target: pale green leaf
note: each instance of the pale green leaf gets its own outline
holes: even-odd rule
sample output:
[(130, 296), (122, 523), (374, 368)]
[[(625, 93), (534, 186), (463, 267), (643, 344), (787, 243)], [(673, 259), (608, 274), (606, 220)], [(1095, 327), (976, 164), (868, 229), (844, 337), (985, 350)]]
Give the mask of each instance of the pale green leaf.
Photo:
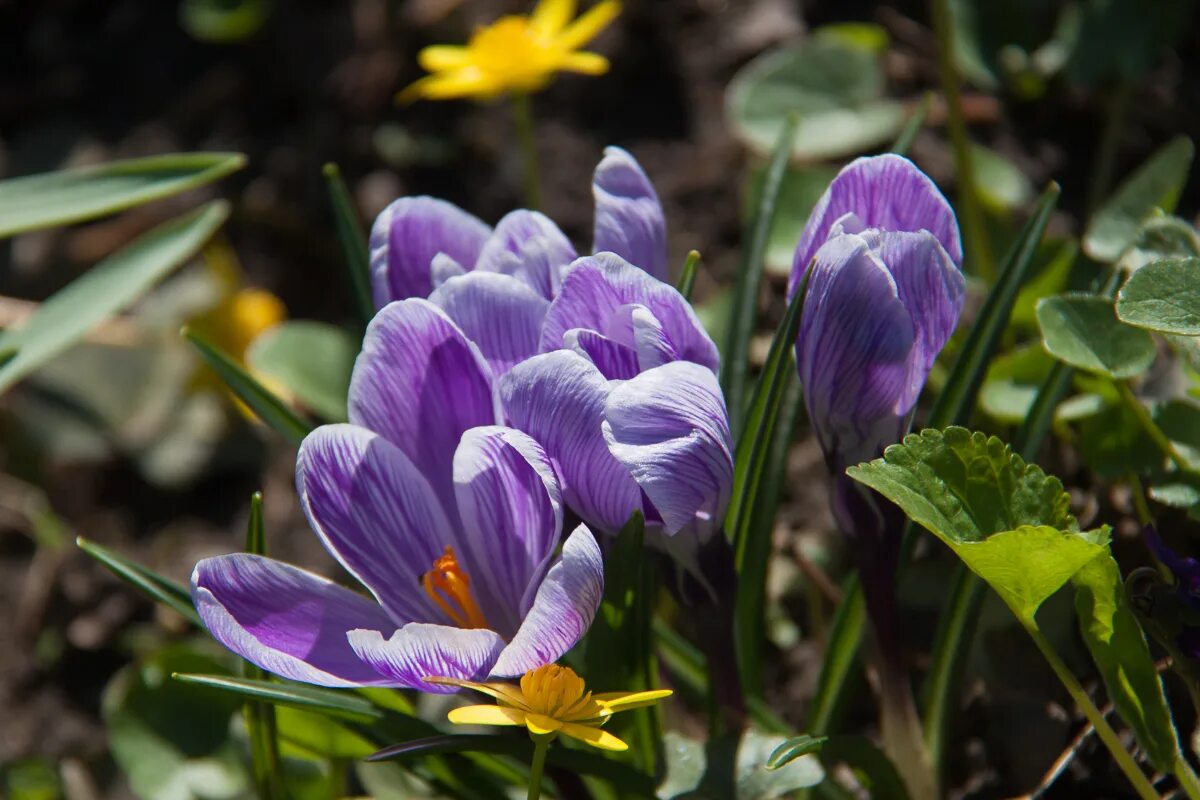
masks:
[(355, 338), (341, 328), (326, 323), (300, 320), (285, 322), (270, 329), (257, 338), (247, 350), (246, 361), (253, 370), (277, 381), (292, 392), (301, 403), (331, 422), (345, 421), (347, 417), (347, 399), (351, 374), (359, 348)]
[(1179, 258), (1200, 257), (1200, 237), (1193, 226), (1182, 218), (1166, 215), (1154, 215), (1140, 227), (1134, 240), (1122, 255), (1117, 263), (1118, 268), (1131, 274), (1150, 263)]
[(1110, 298), (1096, 295), (1071, 294), (1045, 298), (1037, 304), (1037, 316), (1046, 350), (1060, 360), (1074, 367), (1116, 378), (1126, 378), (1140, 374), (1152, 364), (1156, 351), (1153, 339), (1146, 331), (1127, 325), (1118, 320)]
[(1116, 304), (1116, 315), (1127, 324), (1159, 332), (1191, 336), (1200, 335), (1200, 257), (1165, 260), (1147, 264), (1133, 274), (1120, 290)]

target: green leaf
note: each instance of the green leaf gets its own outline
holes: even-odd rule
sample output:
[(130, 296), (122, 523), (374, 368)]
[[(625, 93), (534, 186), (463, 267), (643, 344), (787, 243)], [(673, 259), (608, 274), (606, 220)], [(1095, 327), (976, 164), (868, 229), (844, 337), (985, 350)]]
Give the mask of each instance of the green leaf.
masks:
[(950, 545), (980, 542), (994, 534), (1027, 526), (1045, 526), (1059, 530), (1078, 531), (1078, 524), (1069, 510), (1069, 498), (1060, 481), (1033, 464), (1027, 464), (998, 438), (952, 426), (943, 431), (928, 429), (906, 436), (902, 443), (888, 447), (882, 458), (849, 468), (846, 474), (895, 502), (910, 518)]
[(243, 41), (251, 37), (260, 30), (270, 15), (270, 0), (182, 0), (179, 13), (181, 26), (194, 38), (200, 41), (215, 43), (231, 43)]
[(266, 703), (277, 716), (278, 727), (283, 733), (282, 738), (288, 743), (303, 748), (319, 758), (360, 759), (376, 751), (377, 747), (367, 739), (326, 716), (303, 711), (293, 707), (283, 706), (276, 708)]
[(995, 151), (981, 145), (971, 143), (971, 157), (976, 173), (976, 181), (980, 199), (987, 208), (999, 212), (1007, 212), (1025, 205), (1032, 198), (1034, 191), (1030, 182), (1023, 172), (1010, 161)]
[(990, 417), (1006, 424), (1015, 425), (1025, 420), (1036, 398), (1040, 385), (1056, 362), (1045, 351), (1039, 342), (1035, 342), (1001, 355), (992, 360), (979, 394), (979, 405)]
[(792, 157), (802, 161), (832, 160), (872, 148), (893, 139), (904, 123), (905, 111), (902, 103), (886, 99), (883, 69), (878, 56), (862, 48), (850, 46), (834, 37), (815, 37), (798, 45), (766, 52), (741, 69), (727, 88), (726, 114), (736, 135), (752, 149), (762, 153), (769, 152), (791, 114), (800, 114), (801, 120), (792, 147)]
[(740, 436), (740, 424), (744, 413), (750, 341), (756, 325), (760, 287), (768, 238), (775, 217), (784, 174), (787, 166), (788, 146), (795, 131), (796, 119), (791, 117), (782, 128), (758, 195), (753, 216), (749, 220), (731, 312), (726, 345), (722, 351), (721, 385), (725, 395), (735, 439)]
[(196, 349), (200, 355), (237, 396), (265, 423), (283, 435), (293, 444), (299, 444), (313, 428), (313, 424), (291, 408), (230, 357), (196, 332), (184, 328), (181, 333)]
[(23, 326), (0, 333), (0, 352), (16, 351), (16, 355), (0, 367), (0, 393), (81, 339), (107, 316), (120, 312), (168, 273), (192, 257), (216, 231), (228, 216), (229, 208), (225, 202), (216, 201), (153, 229), (105, 259), (43, 303)]
[(243, 795), (249, 788), (240, 746), (229, 736), (231, 717), (241, 704), (236, 698), (204, 696), (168, 679), (175, 669), (221, 670), (219, 663), (182, 645), (173, 645), (134, 665), (122, 669), (105, 688), (101, 703), (111, 753), (137, 796), (146, 800), (232, 800)]
[(78, 536), (76, 542), (77, 546), (124, 581), (157, 602), (161, 602), (174, 610), (198, 627), (202, 625), (191, 600), (189, 591), (182, 585), (131, 561), (104, 547)]
[(921, 101), (912, 109), (891, 147), (890, 152), (900, 155), (906, 155), (911, 147), (914, 140), (924, 125), (936, 99), (935, 92), (927, 91), (922, 97)]
[(1119, 292), (1116, 305), (1116, 313), (1119, 319), (1127, 324), (1159, 332), (1191, 336), (1200, 335), (1200, 257), (1168, 260), (1147, 264), (1132, 275)]
[(1144, 164), (1120, 185), (1116, 191), (1092, 217), (1083, 240), (1085, 252), (1094, 259), (1106, 263), (1115, 262), (1135, 240), (1143, 223), (1158, 209), (1168, 213), (1173, 211), (1187, 178), (1195, 149), (1190, 139), (1181, 136), (1173, 140), (1159, 150)]
[(107, 164), (29, 176), (0, 181), (0, 239), (20, 233), (93, 219), (208, 184), (242, 168), (246, 162), (245, 156), (235, 153), (212, 152), (172, 154), (112, 162)]
[(994, 534), (982, 541), (961, 543), (947, 542), (968, 567), (992, 586), (1018, 617), (1031, 620), (1042, 603), (1064, 585), (1086, 564), (1105, 552), (1105, 548), (1075, 532), (1059, 530), (1048, 526), (1024, 526), (1013, 530)]
[(830, 738), (826, 736), (814, 736), (803, 734), (784, 741), (770, 755), (765, 763), (767, 769), (776, 769), (801, 756), (818, 753)]
[[(770, 275), (785, 278), (790, 274), (795, 250), (811, 211), (837, 174), (837, 169), (823, 165), (812, 165), (803, 167), (790, 167), (784, 172), (776, 204), (776, 208), (765, 252), (765, 270)], [(749, 219), (753, 212), (751, 202), (759, 197), (765, 174), (765, 168), (760, 167), (751, 170), (747, 177), (746, 206), (743, 217)]]
[[(766, 765), (772, 754), (788, 741), (782, 736), (761, 733), (752, 729), (744, 734), (736, 752), (736, 800), (772, 800), (804, 788), (814, 786), (824, 780), (825, 773), (819, 761), (812, 755), (799, 756), (773, 770)], [(657, 797), (666, 798), (708, 796), (701, 785), (707, 766), (708, 756), (702, 743), (671, 731), (664, 735), (664, 749), (666, 756), (666, 776), (658, 787)]]
[(333, 209), (338, 236), (343, 252), (348, 274), (361, 321), (364, 326), (373, 318), (375, 310), (370, 273), (369, 257), (366, 237), (363, 232), (352, 199), (336, 164), (328, 163), (323, 168)]
[(849, 766), (863, 782), (871, 800), (909, 800), (908, 791), (893, 763), (881, 750), (865, 737), (850, 735), (831, 736), (823, 747), (820, 756), (822, 763), (831, 768), (839, 762)]
[(696, 275), (701, 257), (701, 254), (696, 250), (690, 250), (687, 256), (678, 281), (676, 287), (679, 292), (684, 298), (690, 302)]
[(1139, 374), (1150, 367), (1156, 354), (1153, 338), (1145, 331), (1125, 324), (1118, 320), (1111, 299), (1100, 295), (1069, 294), (1045, 298), (1038, 303), (1037, 314), (1045, 348), (1052, 355), (1071, 366), (1117, 378), (1128, 378)]
[(322, 713), (351, 721), (367, 723), (380, 720), (384, 717), (384, 712), (365, 699), (349, 692), (274, 681), (256, 680), (209, 674), (199, 674), (175, 671), (171, 676), (180, 683), (194, 684), (217, 690), (219, 694), (230, 694), (240, 697)]
[(288, 321), (267, 330), (252, 343), (246, 354), (246, 361), (253, 370), (277, 381), (291, 391), (300, 402), (332, 423), (347, 420), (347, 400), (351, 374), (360, 347), (355, 338), (339, 327), (325, 323), (309, 321)]
[(1162, 684), (1142, 630), (1127, 595), (1119, 569), (1110, 552), (1106, 548), (1073, 577), (1076, 592), (1075, 605), (1084, 639), (1104, 679), (1108, 694), (1122, 719), (1133, 729), (1139, 744), (1159, 771), (1171, 771), (1179, 746), (1169, 707), (1165, 698)]
[(1175, 216), (1165, 215), (1153, 215), (1140, 227), (1134, 240), (1124, 252), (1117, 263), (1117, 267), (1130, 275), (1149, 263), (1173, 259), (1200, 257), (1200, 237), (1193, 226), (1185, 220)]

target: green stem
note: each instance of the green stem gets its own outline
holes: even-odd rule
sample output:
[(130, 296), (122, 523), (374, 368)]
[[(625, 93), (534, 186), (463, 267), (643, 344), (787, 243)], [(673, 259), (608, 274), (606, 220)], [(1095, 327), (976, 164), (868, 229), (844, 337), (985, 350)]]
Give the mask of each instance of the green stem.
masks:
[(1143, 800), (1159, 800), (1159, 795), (1127, 750), (1123, 746), (1115, 732), (1074, 675), (1065, 664), (1032, 619), (1022, 619), (1023, 625), (1063, 685), (1095, 729), (1098, 736), (1110, 752), (1119, 767), (1129, 780), (1133, 788)]
[(996, 268), (989, 245), (982, 209), (978, 196), (976, 179), (959, 88), (959, 77), (955, 63), (952, 17), (948, 0), (931, 0), (931, 11), (938, 48), (937, 56), (941, 88), (945, 100), (947, 116), (947, 128), (953, 152), (959, 188), (958, 196), (962, 209), (962, 219), (968, 253), (978, 275), (990, 285), (996, 277)]
[(1200, 800), (1200, 781), (1183, 754), (1179, 753), (1171, 772), (1176, 778), (1181, 788), (1190, 800)]
[(548, 747), (553, 737), (552, 735), (536, 735), (531, 737), (534, 743), (534, 748), (529, 779), (527, 800), (540, 800), (542, 786), (542, 776)]
[(1200, 474), (1186, 459), (1167, 435), (1162, 430), (1154, 420), (1150, 412), (1135, 394), (1127, 381), (1114, 381), (1122, 400), (1129, 410), (1133, 413), (1144, 430), (1161, 452), (1169, 458), (1182, 473), (1195, 476)]
[(526, 93), (513, 93), (512, 98), (512, 108), (516, 131), (523, 158), (525, 201), (528, 209), (537, 210), (540, 205), (539, 172), (534, 117), (530, 95)]
[(1132, 472), (1126, 477), (1130, 487), (1132, 499), (1139, 523), (1143, 526), (1151, 524), (1153, 519), (1150, 509), (1146, 501), (1144, 486), (1137, 474)]

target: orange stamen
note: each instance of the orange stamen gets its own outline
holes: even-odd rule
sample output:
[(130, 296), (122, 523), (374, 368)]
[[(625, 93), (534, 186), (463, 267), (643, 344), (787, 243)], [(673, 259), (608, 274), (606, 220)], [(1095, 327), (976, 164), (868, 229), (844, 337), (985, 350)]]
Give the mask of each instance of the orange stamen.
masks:
[(470, 579), (458, 562), (452, 547), (447, 546), (443, 555), (435, 559), (432, 569), (423, 575), (422, 584), (427, 594), (450, 618), (458, 626), (465, 629), (477, 629), (490, 627), (470, 591)]

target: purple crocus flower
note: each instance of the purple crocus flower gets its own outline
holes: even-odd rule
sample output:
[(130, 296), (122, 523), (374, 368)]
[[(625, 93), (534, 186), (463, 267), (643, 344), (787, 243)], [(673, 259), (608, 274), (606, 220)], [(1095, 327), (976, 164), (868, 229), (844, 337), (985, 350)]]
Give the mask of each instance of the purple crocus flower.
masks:
[(1154, 556), (1171, 574), (1174, 582), (1164, 588), (1169, 592), (1169, 601), (1146, 610), (1155, 618), (1152, 630), (1173, 641), (1169, 642), (1183, 654), (1194, 660), (1200, 660), (1200, 560), (1190, 556), (1183, 556), (1165, 544), (1154, 526), (1146, 526), (1143, 531), (1144, 538)]
[(446, 686), (424, 683), (426, 675), (475, 680), (488, 676), (515, 676), (559, 658), (584, 634), (602, 596), (603, 574), (600, 551), (590, 531), (582, 524), (569, 536), (555, 559), (562, 523), (561, 492), (554, 468), (542, 447), (526, 434), (503, 426), (493, 371), (478, 349), (442, 310), (423, 298), (386, 305), (370, 325), (351, 381), (349, 424), (323, 426), (304, 439), (297, 461), (297, 486), (308, 521), (327, 549), (373, 595), (373, 600), (296, 567), (254, 555), (236, 554), (201, 560), (192, 575), (193, 599), (206, 626), (219, 641), (251, 662), (286, 678), (328, 686), (383, 685), (446, 692)]
[(501, 400), (509, 422), (537, 439), (558, 467), (568, 505), (590, 523), (608, 532), (618, 531), (636, 509), (669, 536), (686, 529), (707, 532), (721, 522), (732, 484), (732, 450), (725, 402), (714, 373), (718, 367), (718, 352), (685, 299), (673, 288), (608, 252), (575, 261), (545, 316), (541, 337), (542, 353), (513, 367), (499, 382)]

